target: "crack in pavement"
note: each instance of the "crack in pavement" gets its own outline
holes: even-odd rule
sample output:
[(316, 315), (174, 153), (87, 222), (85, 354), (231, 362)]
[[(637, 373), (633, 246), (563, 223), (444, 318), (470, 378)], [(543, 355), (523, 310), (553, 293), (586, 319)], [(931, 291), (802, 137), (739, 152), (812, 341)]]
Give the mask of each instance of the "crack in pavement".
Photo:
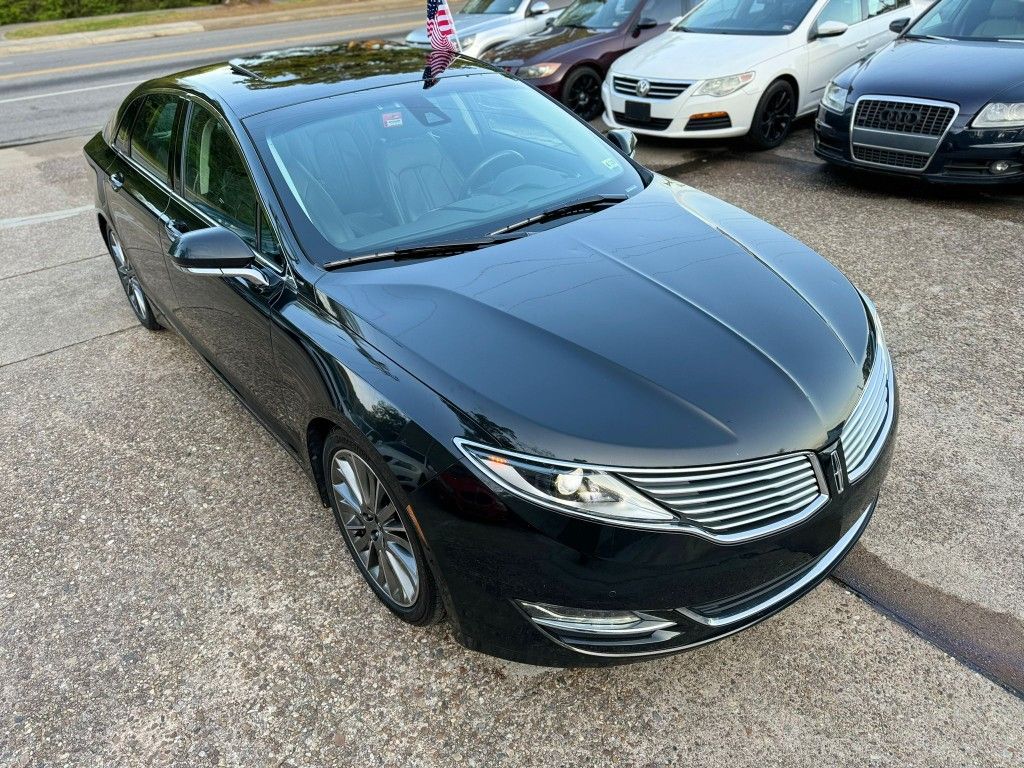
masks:
[(94, 255), (88, 256), (57, 264), (50, 265), (14, 274), (4, 276), (0, 276), (0, 282), (43, 272), (106, 257), (106, 252)]

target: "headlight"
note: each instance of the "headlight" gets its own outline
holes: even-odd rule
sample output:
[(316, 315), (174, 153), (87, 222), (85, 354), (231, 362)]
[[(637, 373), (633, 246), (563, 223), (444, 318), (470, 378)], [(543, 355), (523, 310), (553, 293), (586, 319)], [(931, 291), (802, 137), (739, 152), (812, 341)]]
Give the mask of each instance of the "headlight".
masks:
[(517, 72), (517, 76), (524, 79), (540, 79), (551, 75), (558, 71), (561, 66), (559, 63), (542, 63), (535, 65), (527, 66), (520, 68)]
[(1003, 128), (1024, 126), (1024, 103), (991, 103), (985, 106), (973, 121), (971, 127), (976, 128)]
[(755, 77), (755, 72), (748, 72), (740, 74), (727, 76), (728, 77), (715, 78), (704, 81), (697, 92), (697, 95), (709, 95), (718, 97), (728, 95), (738, 90), (753, 81)]
[(849, 89), (840, 87), (833, 81), (826, 86), (821, 102), (827, 109), (841, 114), (844, 112), (847, 98), (849, 94)]
[(477, 35), (468, 35), (466, 36), (459, 36), (459, 43), (462, 49), (466, 49), (470, 48), (474, 43)]
[(456, 443), (472, 464), (494, 481), (510, 492), (530, 501), (569, 514), (602, 522), (646, 526), (670, 525), (678, 520), (676, 516), (607, 472), (597, 468), (560, 462), (494, 450), (489, 447), (456, 439)]

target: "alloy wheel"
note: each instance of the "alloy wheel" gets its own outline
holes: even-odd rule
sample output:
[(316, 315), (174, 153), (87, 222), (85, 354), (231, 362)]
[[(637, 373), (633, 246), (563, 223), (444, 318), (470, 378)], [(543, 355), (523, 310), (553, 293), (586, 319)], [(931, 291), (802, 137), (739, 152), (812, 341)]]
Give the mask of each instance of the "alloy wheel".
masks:
[(594, 119), (600, 113), (601, 105), (601, 84), (599, 79), (591, 74), (587, 73), (582, 75), (573, 82), (568, 94), (567, 103), (572, 110), (581, 117), (587, 120)]
[(134, 269), (129, 262), (115, 230), (110, 229), (108, 233), (108, 240), (110, 249), (120, 281), (134, 311), (141, 321), (145, 321), (149, 315), (148, 305), (141, 284), (138, 279)]
[(343, 449), (334, 454), (331, 463), (331, 483), (344, 534), (352, 546), (364, 569), (385, 598), (402, 608), (409, 608), (416, 602), (420, 587), (420, 576), (410, 536), (396, 506), (380, 479), (369, 465), (355, 453)]
[(786, 88), (780, 88), (770, 99), (765, 107), (760, 126), (762, 136), (766, 142), (773, 143), (780, 142), (787, 134), (794, 115), (792, 93)]

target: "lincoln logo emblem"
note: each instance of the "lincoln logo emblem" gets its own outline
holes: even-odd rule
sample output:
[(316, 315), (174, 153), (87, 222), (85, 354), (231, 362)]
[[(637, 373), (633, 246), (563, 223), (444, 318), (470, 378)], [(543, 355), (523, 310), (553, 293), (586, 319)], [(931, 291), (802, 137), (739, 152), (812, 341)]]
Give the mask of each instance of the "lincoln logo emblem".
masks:
[(838, 445), (829, 453), (829, 459), (830, 469), (833, 476), (834, 487), (837, 495), (842, 493), (845, 487), (845, 479)]
[(650, 83), (646, 80), (641, 79), (636, 86), (636, 95), (640, 97), (646, 97), (650, 90)]

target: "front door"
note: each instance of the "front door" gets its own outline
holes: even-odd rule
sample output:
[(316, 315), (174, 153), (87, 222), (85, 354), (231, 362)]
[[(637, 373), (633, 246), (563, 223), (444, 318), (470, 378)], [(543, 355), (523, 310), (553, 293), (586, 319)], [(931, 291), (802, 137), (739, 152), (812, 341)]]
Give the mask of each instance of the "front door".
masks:
[(254, 250), (254, 266), (266, 275), (270, 287), (258, 286), (241, 278), (193, 275), (177, 268), (166, 255), (175, 298), (173, 312), (178, 328), (265, 421), (272, 421), (268, 399), (276, 390), (277, 373), (270, 342), (270, 318), (282, 290), (283, 261), (279, 241), (260, 204), (248, 168), (227, 124), (206, 107), (193, 101), (185, 118), (181, 145), (179, 197), (172, 199), (165, 213), (166, 233), (165, 254), (178, 233), (217, 225), (233, 230)]
[(830, 0), (819, 14), (814, 29), (827, 21), (835, 21), (847, 24), (849, 28), (843, 34), (832, 37), (816, 38), (808, 42), (808, 71), (807, 86), (802, 90), (800, 111), (810, 110), (819, 102), (825, 87), (834, 76), (869, 53), (872, 35), (871, 27), (865, 23), (865, 10), (863, 0)]
[(170, 167), (174, 129), (178, 110), (184, 104), (177, 96), (164, 93), (154, 93), (140, 98), (127, 114), (133, 118), (120, 125), (115, 145), (119, 152), (116, 160), (110, 169), (108, 183), (112, 186), (107, 196), (114, 231), (127, 258), (125, 268), (132, 269), (157, 311), (163, 314), (173, 302), (173, 295), (165, 261), (162, 218), (169, 203)]

